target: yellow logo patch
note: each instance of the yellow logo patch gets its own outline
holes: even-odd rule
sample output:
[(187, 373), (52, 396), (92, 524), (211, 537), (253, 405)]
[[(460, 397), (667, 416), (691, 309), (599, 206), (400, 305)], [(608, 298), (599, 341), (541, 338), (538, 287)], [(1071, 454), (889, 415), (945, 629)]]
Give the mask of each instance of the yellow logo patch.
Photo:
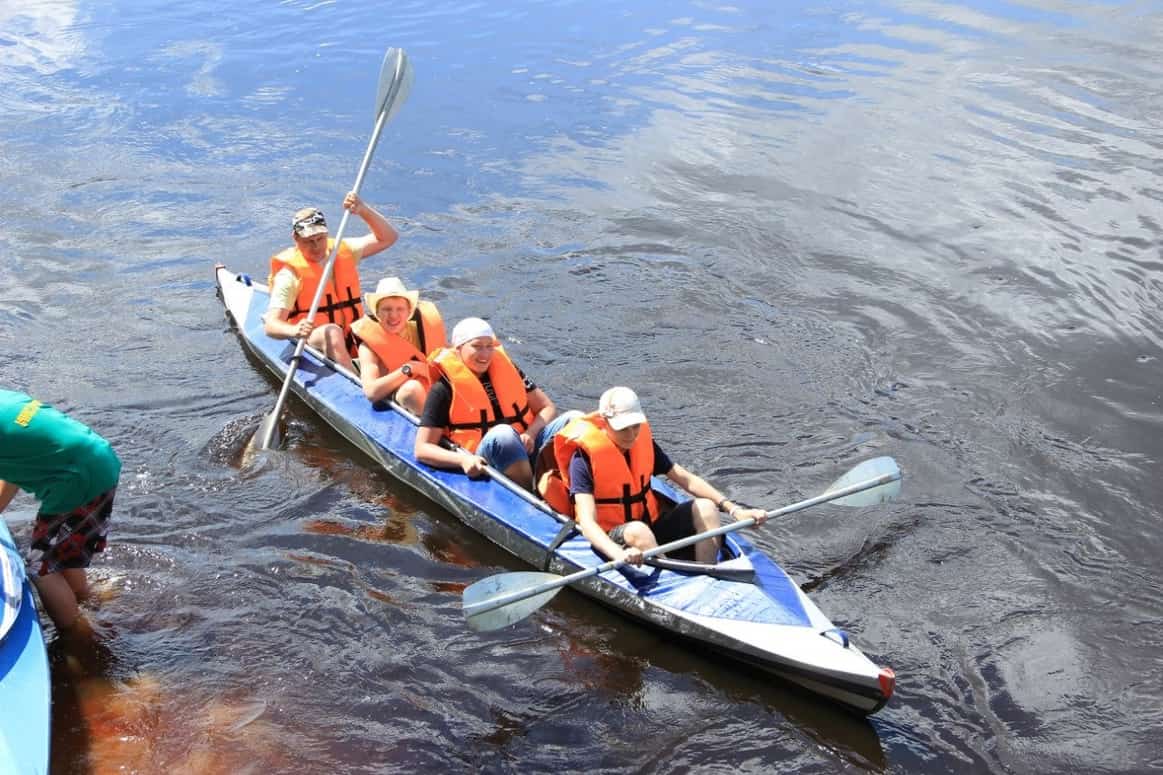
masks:
[(21, 411), (15, 419), (15, 423), (23, 427), (27, 427), (32, 418), (39, 410), (42, 405), (41, 401), (33, 399)]

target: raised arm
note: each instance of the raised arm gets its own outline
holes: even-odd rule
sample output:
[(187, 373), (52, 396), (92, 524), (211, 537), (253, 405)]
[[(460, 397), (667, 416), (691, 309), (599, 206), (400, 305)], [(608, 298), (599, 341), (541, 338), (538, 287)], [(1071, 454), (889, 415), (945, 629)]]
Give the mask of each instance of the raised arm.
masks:
[(349, 192), (344, 201), (344, 207), (361, 218), (371, 228), (371, 233), (360, 237), (346, 238), (345, 242), (363, 258), (369, 257), (393, 245), (398, 240), (398, 233), (383, 215), (366, 203), (354, 192)]

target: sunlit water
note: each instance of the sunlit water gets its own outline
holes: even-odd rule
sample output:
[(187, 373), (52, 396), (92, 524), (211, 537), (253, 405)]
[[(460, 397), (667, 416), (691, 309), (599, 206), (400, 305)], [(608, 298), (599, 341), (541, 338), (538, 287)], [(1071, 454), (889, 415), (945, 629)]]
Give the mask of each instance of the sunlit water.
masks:
[[(92, 572), (109, 594), (97, 612), (102, 653), (77, 656), (54, 642), (54, 772), (726, 771), (1133, 772), (1163, 767), (1159, 547), (1163, 135), (1163, 11), (1149, 4), (717, 3), (79, 3), (0, 0), (0, 382), (58, 404), (109, 437), (125, 461), (112, 544)], [(475, 313), (490, 318), (518, 360), (563, 407), (588, 408), (609, 384), (634, 385), (671, 456), (747, 501), (774, 507), (816, 492), (861, 458), (893, 454), (907, 474), (899, 502), (867, 511), (813, 508), (755, 534), (836, 621), (899, 676), (896, 697), (867, 724), (565, 595), (521, 625), (486, 636), (468, 631), (458, 610), (464, 585), (518, 563), (382, 472), (294, 401), (288, 450), (239, 463), (248, 432), (273, 403), (276, 387), (243, 352), (212, 292), (215, 260), (262, 277), (269, 254), (285, 244), (289, 213), (309, 202), (335, 215), (369, 137), (379, 62), (387, 45), (406, 48), (417, 72), (412, 94), (384, 135), (363, 192), (401, 228), (401, 243), (369, 264), (368, 277), (398, 273), (439, 303), (447, 321)], [(34, 505), (22, 498), (5, 515), (25, 542)]]

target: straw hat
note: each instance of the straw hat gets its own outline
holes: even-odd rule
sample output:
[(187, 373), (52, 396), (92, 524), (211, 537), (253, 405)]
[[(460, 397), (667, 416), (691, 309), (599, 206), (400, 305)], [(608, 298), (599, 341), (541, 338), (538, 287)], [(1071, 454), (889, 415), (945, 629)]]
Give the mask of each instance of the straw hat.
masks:
[(415, 310), (419, 297), (419, 292), (415, 290), (408, 290), (398, 277), (390, 277), (379, 280), (374, 293), (364, 293), (365, 312), (370, 315), (374, 316), (379, 302), (385, 298), (398, 297), (405, 299), (409, 304), (409, 315)]

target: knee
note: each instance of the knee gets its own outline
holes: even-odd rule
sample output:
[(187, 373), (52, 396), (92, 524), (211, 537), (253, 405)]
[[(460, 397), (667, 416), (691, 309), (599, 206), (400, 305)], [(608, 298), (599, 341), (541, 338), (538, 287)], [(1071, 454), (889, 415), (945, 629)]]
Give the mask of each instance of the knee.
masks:
[(516, 446), (520, 446), (523, 451), (524, 446), (517, 431), (511, 425), (498, 425), (489, 430), (486, 437), (491, 443), (501, 448), (507, 449)]
[(396, 391), (397, 399), (400, 403), (410, 406), (422, 406), (426, 395), (425, 387), (417, 380), (409, 379)]
[(342, 328), (335, 324), (327, 324), (322, 327), (324, 340), (333, 347), (346, 348)]
[(700, 524), (701, 528), (700, 532), (716, 528), (720, 526), (719, 512), (713, 501), (705, 498), (696, 498), (693, 512), (696, 519)]
[(623, 538), (628, 545), (638, 548), (649, 548), (656, 545), (655, 537), (649, 526), (642, 522), (635, 521), (627, 524), (624, 529), (623, 534)]
[(501, 425), (490, 429), (485, 435), (477, 449), (477, 453), (484, 457), (493, 465), (504, 470), (515, 463), (527, 458), (523, 444), (515, 429), (507, 425)]

